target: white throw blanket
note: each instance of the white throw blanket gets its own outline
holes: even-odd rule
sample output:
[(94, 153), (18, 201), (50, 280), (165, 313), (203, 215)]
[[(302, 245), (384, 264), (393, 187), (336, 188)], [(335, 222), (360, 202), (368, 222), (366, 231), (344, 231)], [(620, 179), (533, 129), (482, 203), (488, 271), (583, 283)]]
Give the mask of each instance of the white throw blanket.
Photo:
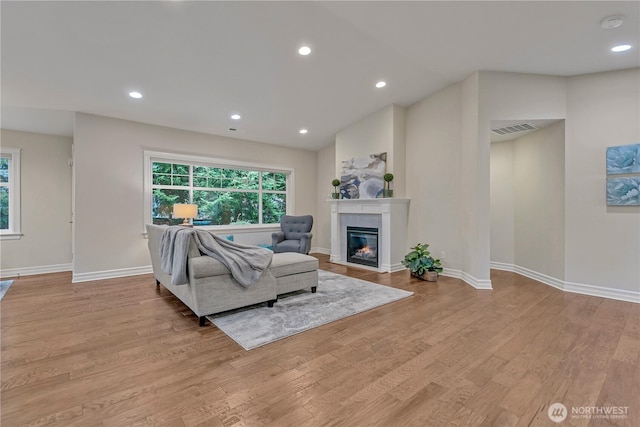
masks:
[(180, 285), (188, 283), (187, 264), (190, 237), (193, 236), (197, 246), (201, 253), (218, 260), (228, 268), (236, 281), (247, 288), (257, 281), (262, 273), (271, 263), (273, 252), (267, 249), (253, 246), (239, 244), (213, 234), (207, 231), (179, 226), (171, 226), (166, 229), (162, 236), (160, 248), (161, 266), (164, 272), (172, 276), (171, 285)]

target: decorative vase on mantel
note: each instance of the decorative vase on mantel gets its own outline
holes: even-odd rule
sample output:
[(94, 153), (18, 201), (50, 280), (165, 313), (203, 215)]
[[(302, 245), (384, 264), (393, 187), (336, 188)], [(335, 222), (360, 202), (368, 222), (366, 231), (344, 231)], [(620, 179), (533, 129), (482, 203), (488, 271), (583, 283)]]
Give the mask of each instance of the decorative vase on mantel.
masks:
[(334, 188), (334, 192), (331, 195), (332, 199), (338, 199), (340, 198), (340, 194), (338, 190), (338, 188), (341, 184), (341, 181), (336, 178), (337, 179), (333, 179), (331, 184)]
[(383, 197), (386, 198), (392, 198), (393, 196), (393, 191), (394, 190), (390, 189), (390, 184), (393, 180), (395, 176), (391, 173), (385, 173), (383, 177), (383, 179), (385, 182), (385, 186), (383, 190)]

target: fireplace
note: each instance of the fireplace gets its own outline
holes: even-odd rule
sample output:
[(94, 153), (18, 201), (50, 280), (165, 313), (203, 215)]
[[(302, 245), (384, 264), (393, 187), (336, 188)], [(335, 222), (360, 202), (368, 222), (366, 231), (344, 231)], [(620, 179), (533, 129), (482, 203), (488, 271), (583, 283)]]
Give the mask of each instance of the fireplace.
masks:
[(359, 264), (362, 268), (382, 272), (393, 272), (407, 270), (402, 263), (407, 245), (407, 225), (410, 200), (399, 198), (381, 198), (379, 199), (329, 199), (331, 214), (331, 251), (330, 262), (345, 265), (356, 265), (350, 257), (348, 261), (348, 246), (347, 227), (370, 227), (378, 231), (377, 248), (377, 267)]
[(356, 227), (347, 226), (347, 262), (369, 266), (377, 268), (379, 266), (378, 255), (378, 228)]

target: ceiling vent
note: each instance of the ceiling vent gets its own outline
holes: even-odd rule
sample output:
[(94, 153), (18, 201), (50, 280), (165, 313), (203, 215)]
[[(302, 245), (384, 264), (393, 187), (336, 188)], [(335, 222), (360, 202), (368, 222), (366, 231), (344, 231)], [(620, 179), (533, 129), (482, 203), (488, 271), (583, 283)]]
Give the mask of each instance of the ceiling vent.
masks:
[(531, 124), (525, 123), (521, 123), (523, 124), (518, 124), (490, 130), (499, 135), (504, 135), (534, 130), (537, 128)]

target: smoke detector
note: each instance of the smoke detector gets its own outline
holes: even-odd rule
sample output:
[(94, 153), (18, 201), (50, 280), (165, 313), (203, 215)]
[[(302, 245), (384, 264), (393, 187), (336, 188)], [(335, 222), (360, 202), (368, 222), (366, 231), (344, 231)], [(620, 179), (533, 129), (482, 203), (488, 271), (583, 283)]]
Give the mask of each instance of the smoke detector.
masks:
[(616, 16), (611, 16), (604, 18), (601, 22), (601, 28), (606, 29), (610, 29), (619, 27), (623, 24), (624, 18), (624, 16), (618, 15), (614, 15)]

